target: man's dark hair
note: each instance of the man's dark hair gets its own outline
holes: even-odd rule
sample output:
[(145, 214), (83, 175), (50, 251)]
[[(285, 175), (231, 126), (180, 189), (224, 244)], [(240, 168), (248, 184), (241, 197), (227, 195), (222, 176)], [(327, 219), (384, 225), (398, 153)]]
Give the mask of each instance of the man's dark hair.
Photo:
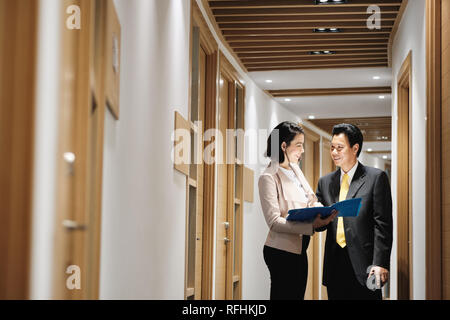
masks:
[(296, 136), (298, 134), (304, 134), (304, 130), (300, 126), (293, 122), (286, 121), (281, 123), (276, 127), (274, 129), (270, 135), (267, 141), (267, 147), (266, 156), (271, 158), (273, 160), (283, 163), (285, 160), (285, 156), (281, 146), (284, 141), (288, 147), (292, 141)]
[(347, 124), (343, 123), (345, 124), (339, 124), (333, 127), (332, 136), (339, 135), (339, 134), (343, 133), (347, 136), (351, 149), (355, 144), (359, 144), (359, 149), (357, 155), (358, 158), (362, 150), (363, 142), (363, 136), (360, 130), (357, 126), (351, 124)]

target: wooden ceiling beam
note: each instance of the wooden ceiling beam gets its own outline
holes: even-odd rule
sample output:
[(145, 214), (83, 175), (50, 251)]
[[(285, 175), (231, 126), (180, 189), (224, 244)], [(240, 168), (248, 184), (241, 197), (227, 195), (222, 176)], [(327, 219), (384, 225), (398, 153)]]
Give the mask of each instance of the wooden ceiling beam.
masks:
[(295, 69), (299, 69), (322, 68), (335, 68), (341, 66), (356, 67), (360, 67), (373, 65), (382, 66), (387, 66), (387, 58), (379, 61), (363, 62), (331, 62), (312, 64), (314, 63), (297, 63), (274, 65), (253, 65), (248, 67), (247, 70), (262, 69), (283, 70), (288, 68)]
[[(368, 60), (372, 60), (387, 59), (387, 55), (385, 53), (382, 55), (374, 55), (370, 56), (364, 55), (342, 56), (329, 56), (325, 55), (316, 57), (313, 55), (304, 56), (299, 58), (284, 58), (282, 63), (301, 62), (312, 62), (335, 61), (353, 61)], [(263, 64), (261, 63), (270, 64), (280, 62), (280, 58), (263, 58), (261, 59), (241, 59), (242, 63), (247, 67), (249, 67), (255, 64)]]
[(381, 45), (386, 44), (386, 41), (382, 39), (380, 40), (376, 39), (360, 40), (336, 40), (328, 41), (316, 40), (294, 41), (289, 41), (257, 42), (240, 42), (238, 43), (234, 42), (229, 44), (233, 48), (249, 48), (272, 47), (299, 47), (318, 46), (316, 45), (325, 46), (333, 46), (337, 45), (342, 46), (352, 46), (359, 45), (357, 46), (370, 45)]
[[(272, 35), (276, 36), (281, 35), (303, 35), (305, 34), (314, 35), (313, 30), (315, 28), (307, 28), (303, 29), (271, 29), (267, 30), (261, 29), (251, 29), (241, 30), (237, 29), (231, 30), (222, 30), (223, 36), (236, 35), (242, 36), (265, 35), (265, 36)], [(386, 28), (370, 30), (365, 27), (359, 28), (353, 28), (346, 30), (344, 29), (341, 34), (351, 35), (352, 34), (379, 34), (390, 35), (392, 28), (388, 27)]]
[[(365, 23), (370, 15), (363, 16), (361, 15), (341, 15), (337, 16), (327, 15), (313, 15), (301, 17), (297, 16), (290, 16), (285, 15), (281, 16), (240, 16), (220, 17), (216, 17), (216, 21), (220, 24), (231, 23), (251, 23), (272, 22), (270, 23), (279, 22), (329, 22), (333, 23), (340, 22), (363, 22)], [(382, 21), (395, 21), (397, 14), (386, 14), (382, 16)]]
[[(268, 59), (272, 58), (275, 59), (298, 58), (305, 57), (309, 57), (312, 55), (308, 52), (274, 52), (270, 53), (243, 53), (239, 54), (239, 58), (242, 60), (264, 59)], [(387, 49), (383, 49), (381, 50), (369, 50), (367, 51), (361, 50), (356, 53), (352, 52), (338, 52), (334, 55), (335, 57), (344, 56), (350, 56), (348, 57), (367, 55), (387, 55)], [(316, 56), (319, 57), (321, 56)]]
[(351, 2), (344, 4), (334, 4), (326, 5), (328, 4), (317, 5), (311, 0), (243, 0), (225, 1), (208, 1), (211, 9), (233, 9), (270, 8), (324, 8), (329, 7), (333, 8), (340, 7), (359, 7), (363, 6), (367, 7), (375, 3), (380, 7), (399, 6), (402, 0), (379, 0), (375, 1), (371, 0), (352, 0)]
[(330, 66), (326, 65), (312, 65), (305, 67), (273, 67), (261, 68), (263, 67), (255, 68), (248, 68), (247, 70), (250, 72), (269, 71), (292, 70), (297, 70), (320, 69), (328, 69), (351, 68), (371, 68), (388, 67), (387, 63), (383, 63), (379, 64), (356, 64), (338, 65), (334, 65)]
[[(367, 15), (367, 7), (346, 7), (336, 6), (332, 7), (313, 7), (291, 8), (272, 8), (268, 9), (264, 8), (242, 9), (214, 9), (212, 10), (215, 17), (238, 16), (268, 16), (285, 15), (292, 16), (294, 15), (299, 16), (318, 15), (316, 14), (334, 16), (339, 15), (354, 14)], [(381, 11), (382, 17), (386, 14), (398, 14), (401, 6), (380, 7)]]
[(365, 40), (372, 39), (388, 41), (389, 37), (388, 34), (369, 34), (365, 35), (359, 34), (352, 35), (344, 34), (310, 34), (301, 36), (295, 35), (273, 36), (230, 36), (226, 37), (227, 42), (231, 44), (241, 42), (276, 41), (299, 41), (314, 40), (319, 41), (342, 40)]
[[(230, 24), (219, 23), (219, 27), (223, 30), (246, 30), (257, 29), (261, 30), (282, 29), (303, 29), (326, 28), (345, 28), (349, 29), (356, 28), (360, 29), (367, 28), (366, 20), (360, 21), (339, 22), (334, 21), (312, 22), (289, 22), (285, 23), (281, 22), (277, 23), (228, 23)], [(395, 22), (393, 21), (382, 20), (380, 24), (382, 28), (392, 28)]]
[(303, 89), (277, 90), (267, 90), (268, 93), (274, 97), (291, 97), (314, 96), (318, 96), (341, 95), (350, 95), (373, 94), (391, 94), (391, 87), (356, 87), (354, 88), (325, 88)]
[(256, 53), (261, 52), (265, 53), (270, 52), (299, 52), (322, 51), (326, 50), (333, 51), (354, 51), (367, 50), (365, 51), (372, 50), (387, 50), (387, 44), (380, 45), (376, 46), (354, 46), (350, 47), (334, 45), (328, 46), (325, 44), (319, 44), (321, 45), (306, 47), (272, 47), (250, 48), (236, 48), (233, 50), (237, 53)]

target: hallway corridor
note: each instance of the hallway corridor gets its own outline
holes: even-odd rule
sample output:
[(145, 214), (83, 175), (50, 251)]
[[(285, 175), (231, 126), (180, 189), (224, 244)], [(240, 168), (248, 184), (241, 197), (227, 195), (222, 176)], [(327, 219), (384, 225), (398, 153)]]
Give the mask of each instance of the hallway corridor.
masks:
[[(332, 159), (333, 126), (343, 123), (355, 124), (362, 132), (364, 140), (358, 161), (365, 166), (379, 169), (388, 175), (392, 197), (393, 239), (388, 280), (382, 291), (383, 300), (450, 300), (450, 58), (450, 0), (0, 0), (0, 221), (0, 299), (39, 300), (270, 300), (271, 278), (262, 252), (269, 229), (261, 203), (257, 182), (271, 161), (265, 156), (268, 136), (279, 123), (287, 120), (302, 127), (305, 137), (299, 168), (315, 193), (321, 177), (340, 169)], [(314, 232), (309, 243), (306, 300), (328, 300), (327, 287), (322, 286), (326, 232)]]

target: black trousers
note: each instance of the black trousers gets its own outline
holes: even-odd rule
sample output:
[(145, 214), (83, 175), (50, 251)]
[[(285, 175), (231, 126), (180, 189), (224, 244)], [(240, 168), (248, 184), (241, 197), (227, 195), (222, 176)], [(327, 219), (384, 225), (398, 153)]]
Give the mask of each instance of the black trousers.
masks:
[[(270, 295), (270, 300), (304, 300), (304, 297), (307, 283), (308, 267), (308, 261), (306, 251), (307, 245), (304, 240), (304, 249), (301, 255), (277, 249), (271, 247), (265, 246), (263, 252), (265, 262), (269, 270), (271, 282)], [(308, 236), (307, 242), (309, 242), (309, 238)]]
[(355, 275), (348, 252), (347, 246), (346, 248), (337, 247), (335, 251), (334, 264), (332, 267), (332, 273), (329, 278), (327, 286), (328, 300), (382, 300), (382, 295), (381, 290), (371, 291), (367, 287), (360, 284)]

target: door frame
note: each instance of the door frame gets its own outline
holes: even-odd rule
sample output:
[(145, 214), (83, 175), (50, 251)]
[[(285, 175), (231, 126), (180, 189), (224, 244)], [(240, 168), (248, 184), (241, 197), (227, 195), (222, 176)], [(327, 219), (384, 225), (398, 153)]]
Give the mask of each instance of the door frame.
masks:
[[(237, 244), (234, 241), (228, 242), (225, 263), (226, 272), (225, 281), (225, 299), (230, 300), (234, 298), (241, 299), (242, 295), (242, 241), (243, 202), (243, 173), (239, 176), (235, 178), (235, 166), (244, 166), (243, 160), (234, 158), (233, 164), (228, 164), (224, 165), (226, 169), (227, 185), (226, 197), (227, 205), (226, 209), (227, 219), (229, 226), (226, 230), (226, 238), (233, 238), (234, 231), (236, 234)], [(245, 115), (245, 92), (246, 88), (240, 80), (240, 75), (221, 51), (219, 54), (219, 80), (223, 75), (224, 81), (228, 81), (228, 108), (226, 111), (228, 119), (227, 122), (227, 129), (234, 129), (233, 121), (235, 113), (236, 101), (236, 88), (239, 86), (242, 90), (242, 95), (243, 99), (241, 112)], [(227, 164), (228, 160), (233, 160), (226, 151), (230, 150), (228, 143), (226, 133), (222, 133), (223, 137), (223, 149), (222, 159)], [(234, 222), (234, 212), (236, 203), (240, 206), (239, 210), (239, 220)], [(237, 253), (237, 272), (233, 276), (234, 255), (235, 249)], [(241, 187), (240, 191), (234, 192), (236, 178)], [(237, 292), (234, 292), (234, 283), (238, 281)], [(218, 220), (216, 216), (215, 228), (220, 228)], [(215, 239), (216, 255), (217, 257), (217, 243), (222, 240)], [(243, 130), (245, 130), (245, 122), (243, 117), (242, 122)], [(217, 94), (221, 95), (219, 89)], [(217, 271), (217, 260), (215, 268)], [(245, 153), (241, 149), (242, 155)]]
[(427, 126), (426, 131), (427, 135), (426, 164), (426, 266), (426, 299), (442, 299), (442, 212), (442, 178), (441, 171), (442, 141), (441, 136), (442, 132), (441, 121), (442, 107), (441, 84), (442, 79), (441, 70), (441, 61), (442, 57), (441, 44), (441, 23), (442, 9), (441, 0), (426, 0), (426, 56), (427, 90)]
[[(403, 63), (398, 74), (397, 80), (398, 108), (397, 112), (398, 116), (397, 121), (397, 153), (398, 157), (397, 162), (397, 228), (398, 235), (397, 254), (397, 293), (398, 299), (411, 299), (413, 295), (412, 230), (412, 169), (412, 115), (411, 111), (412, 91), (412, 52), (410, 51)], [(406, 272), (406, 278), (402, 277), (400, 272)], [(403, 267), (406, 262), (407, 266)]]
[[(191, 120), (192, 73), (193, 57), (193, 33), (194, 27), (198, 28), (199, 34), (198, 49), (202, 50), (206, 53), (205, 106), (201, 136), (203, 141), (204, 132), (210, 129), (216, 128), (216, 109), (218, 98), (218, 45), (210, 31), (208, 26), (195, 0), (191, 0), (190, 50), (189, 83), (189, 112), (188, 119)], [(203, 184), (203, 197), (197, 201), (197, 207), (202, 207), (202, 221), (198, 221), (197, 225), (202, 225), (201, 249), (201, 296), (196, 295), (194, 299), (210, 300), (213, 296), (213, 270), (214, 244), (214, 240), (215, 186), (215, 179), (216, 169), (214, 164), (201, 163), (203, 164), (197, 169), (203, 171), (203, 180), (199, 183)], [(186, 236), (185, 283), (185, 292), (184, 297), (187, 298), (186, 294), (187, 272), (187, 238)], [(206, 143), (202, 141), (202, 155), (201, 159), (203, 163), (203, 152), (206, 146)], [(186, 222), (188, 221), (189, 207), (187, 204), (186, 209)], [(187, 193), (188, 195), (189, 185), (187, 181)]]

